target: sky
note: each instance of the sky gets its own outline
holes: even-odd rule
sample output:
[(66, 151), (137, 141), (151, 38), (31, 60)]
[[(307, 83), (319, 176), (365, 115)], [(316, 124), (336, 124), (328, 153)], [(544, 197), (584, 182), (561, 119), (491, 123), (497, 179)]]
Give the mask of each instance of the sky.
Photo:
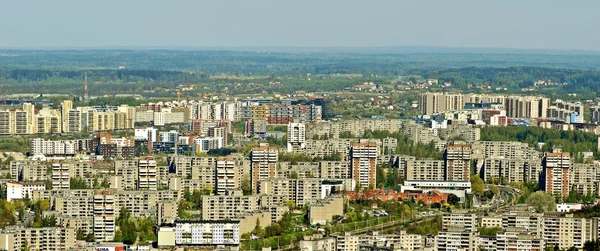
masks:
[(368, 47), (391, 46), (421, 46), (577, 50), (600, 50), (600, 19), (598, 15), (600, 1), (594, 0), (567, 1), (563, 0), (504, 0), (500, 1), (462, 0), (304, 0), (297, 1), (277, 0), (105, 0), (93, 1), (71, 0), (39, 0), (17, 1), (3, 0), (0, 6), (0, 47), (110, 47), (119, 46), (142, 47), (258, 47), (279, 46), (302, 47)]

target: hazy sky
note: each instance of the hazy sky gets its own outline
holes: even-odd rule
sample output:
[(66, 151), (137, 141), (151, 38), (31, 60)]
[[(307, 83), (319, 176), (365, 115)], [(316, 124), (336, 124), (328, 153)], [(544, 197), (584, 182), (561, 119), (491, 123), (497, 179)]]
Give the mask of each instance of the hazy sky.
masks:
[(377, 0), (301, 0), (297, 1), (277, 0), (214, 0), (210, 1), (190, 0), (68, 0), (25, 0), (21, 1), (1, 0), (0, 9), (0, 47), (76, 46), (80, 47), (101, 46), (349, 46), (384, 46), (427, 45), (461, 47), (482, 47), (560, 49), (587, 49), (600, 50), (600, 0), (567, 1), (563, 0)]

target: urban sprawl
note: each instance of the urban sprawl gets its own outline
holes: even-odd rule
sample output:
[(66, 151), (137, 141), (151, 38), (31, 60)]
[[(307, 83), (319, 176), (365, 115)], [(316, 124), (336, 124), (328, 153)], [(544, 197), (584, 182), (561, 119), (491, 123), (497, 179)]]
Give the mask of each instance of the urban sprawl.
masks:
[[(76, 106), (68, 98), (55, 106), (45, 103), (25, 102), (0, 109), (0, 135), (3, 139), (26, 140), (27, 151), (1, 153), (0, 183), (2, 196), (0, 242), (1, 250), (171, 250), (182, 248), (193, 250), (336, 250), (340, 251), (377, 250), (511, 250), (597, 250), (600, 236), (600, 207), (596, 205), (600, 190), (600, 162), (594, 159), (599, 152), (600, 108), (582, 101), (567, 101), (540, 96), (422, 92), (412, 106), (420, 114), (414, 118), (393, 119), (382, 116), (345, 118), (325, 115), (332, 97), (306, 95), (293, 99), (225, 98), (199, 101), (187, 100), (149, 102), (138, 106)], [(554, 133), (558, 139), (594, 142), (592, 149), (581, 150), (570, 144), (547, 143)], [(511, 140), (504, 129), (522, 130)]]

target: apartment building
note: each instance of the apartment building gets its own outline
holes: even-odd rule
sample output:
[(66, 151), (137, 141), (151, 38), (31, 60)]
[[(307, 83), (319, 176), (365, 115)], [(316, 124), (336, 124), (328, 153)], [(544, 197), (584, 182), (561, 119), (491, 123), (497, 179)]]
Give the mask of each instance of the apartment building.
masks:
[(436, 181), (444, 180), (444, 169), (445, 163), (443, 160), (423, 159), (419, 160), (413, 159), (415, 160), (407, 160), (406, 163), (406, 171), (405, 169), (406, 177), (405, 175), (406, 180), (438, 180)]
[(74, 228), (49, 227), (39, 228), (33, 228), (13, 227), (11, 228), (7, 228), (0, 232), (0, 249), (7, 250), (24, 250), (27, 244), (28, 250), (32, 251), (53, 250), (57, 251), (61, 250), (65, 250), (76, 247), (75, 232)]
[(225, 157), (218, 157), (216, 162), (215, 175), (215, 194), (222, 195), (228, 190), (238, 189), (241, 185), (240, 178), (240, 160), (238, 157), (237, 159), (231, 156)]
[(471, 148), (469, 145), (461, 144), (451, 144), (446, 146), (446, 149), (444, 153), (445, 170), (444, 175), (444, 180), (457, 181), (470, 181), (471, 152)]
[(308, 205), (307, 210), (308, 218), (311, 225), (319, 224), (324, 225), (332, 221), (334, 216), (339, 216), (344, 214), (343, 207), (344, 209), (344, 201), (343, 197), (335, 196), (331, 196), (319, 201)]
[(304, 124), (302, 123), (290, 123), (288, 124), (287, 135), (287, 152), (293, 152), (295, 148), (296, 149), (303, 149), (307, 146), (305, 145), (306, 139), (306, 129)]
[(376, 173), (376, 160), (378, 155), (377, 144), (373, 143), (353, 143), (351, 146), (350, 156), (351, 162), (350, 166), (353, 180), (355, 180), (356, 184), (363, 188), (375, 187)]
[(278, 178), (276, 179), (264, 180), (260, 181), (260, 186), (259, 193), (269, 195), (279, 199), (280, 202), (289, 201), (293, 201), (296, 206), (300, 207), (324, 198), (323, 189), (322, 184), (323, 180), (319, 178), (289, 179)]
[(271, 147), (266, 144), (261, 144), (261, 146), (253, 147), (250, 153), (251, 169), (251, 175), (250, 180), (253, 193), (259, 192), (259, 185), (261, 180), (277, 178), (276, 177), (277, 172), (278, 150), (276, 147)]
[(34, 116), (34, 133), (41, 134), (45, 134), (62, 133), (62, 122), (61, 117), (58, 111), (54, 109), (49, 109), (45, 107), (40, 110)]
[(523, 250), (540, 251), (545, 250), (546, 243), (543, 239), (536, 235), (525, 232), (517, 231), (511, 231), (509, 229), (497, 233), (496, 235), (495, 242), (496, 250), (508, 251), (513, 250)]
[(191, 246), (203, 249), (222, 249), (226, 248), (235, 250), (239, 248), (240, 230), (240, 220), (234, 220), (206, 221), (204, 220), (177, 220), (174, 224), (161, 226), (158, 232), (158, 246), (162, 248), (169, 248), (177, 246)]
[(93, 223), (94, 235), (97, 240), (104, 241), (108, 242), (114, 240), (114, 234), (116, 230), (115, 223), (116, 217), (114, 212), (121, 209), (117, 208), (116, 207), (114, 191), (110, 190), (99, 190), (94, 192), (93, 200), (94, 202), (94, 210)]
[(518, 228), (522, 229), (527, 232), (535, 234), (540, 236), (544, 228), (544, 223), (543, 214), (527, 212), (514, 212), (502, 214), (502, 229), (514, 228)]
[(379, 120), (375, 119), (362, 119), (360, 120), (351, 120), (329, 121), (318, 123), (311, 128), (307, 130), (307, 137), (311, 138), (316, 135), (323, 138), (331, 138), (335, 139), (340, 138), (340, 134), (346, 132), (358, 137), (364, 135), (365, 131), (388, 131), (392, 133), (398, 132), (401, 124), (401, 120), (393, 119), (383, 119)]
[(320, 173), (320, 177), (326, 179), (349, 179), (352, 177), (350, 167), (350, 163), (347, 161), (319, 161)]
[(69, 164), (67, 163), (53, 163), (52, 166), (52, 177), (51, 175), (52, 183), (52, 189), (55, 190), (66, 189), (70, 189), (70, 183), (71, 169)]
[(571, 184), (571, 189), (572, 189), (583, 195), (589, 194), (593, 194), (595, 190), (596, 186), (595, 184), (597, 180), (596, 176), (598, 169), (596, 164), (591, 163), (587, 164), (581, 163), (574, 163), (569, 170), (569, 184)]
[(210, 187), (215, 188), (215, 170), (217, 163), (217, 157), (200, 157), (178, 156), (174, 156), (168, 158), (170, 168), (175, 170), (175, 174), (180, 177), (187, 179), (196, 180), (201, 183), (202, 188), (206, 187)]
[(115, 176), (111, 176), (111, 188), (115, 189), (124, 190), (133, 190), (137, 189), (138, 170), (137, 161), (133, 159), (127, 160), (115, 160)]
[(326, 237), (320, 234), (310, 235), (304, 236), (303, 240), (299, 241), (299, 246), (300, 250), (305, 251), (336, 251), (336, 238), (332, 237)]
[(294, 178), (298, 179), (313, 178), (317, 178), (321, 177), (321, 171), (319, 162), (299, 162), (292, 165), (291, 162), (279, 162), (279, 166), (277, 172), (277, 177), (284, 178)]
[(263, 139), (267, 138), (267, 120), (265, 119), (255, 118), (257, 119), (248, 119), (245, 123), (245, 136), (250, 137), (257, 137)]
[(548, 107), (546, 117), (550, 118), (559, 119), (565, 121), (569, 121), (570, 116), (574, 113), (579, 116), (583, 118), (585, 110), (585, 105), (580, 102), (571, 102), (559, 99), (557, 99), (552, 106)]
[(234, 219), (240, 214), (245, 212), (258, 211), (261, 207), (259, 195), (248, 195), (244, 196), (239, 190), (231, 190), (222, 195), (216, 195), (202, 196), (202, 220), (213, 220)]
[(48, 167), (47, 163), (41, 161), (29, 160), (15, 160), (10, 162), (10, 174), (13, 180), (18, 181), (44, 181), (48, 179), (48, 171), (49, 167)]
[(29, 199), (33, 198), (34, 191), (41, 190), (45, 190), (46, 188), (44, 182), (7, 182), (6, 185), (6, 192), (5, 196), (7, 201), (20, 200), (28, 198)]
[(508, 117), (515, 118), (546, 118), (547, 112), (549, 105), (549, 98), (542, 97), (528, 96), (506, 96), (505, 106), (506, 112)]
[(570, 153), (562, 152), (560, 148), (555, 148), (551, 153), (544, 153), (544, 157), (542, 163), (542, 174), (540, 180), (540, 188), (546, 192), (565, 197), (568, 195), (570, 188), (569, 170), (571, 166)]
[(448, 230), (451, 228), (462, 228), (463, 231), (476, 232), (478, 225), (478, 218), (476, 214), (472, 213), (468, 213), (464, 212), (462, 213), (451, 213), (443, 215), (442, 220), (442, 230)]
[(180, 204), (176, 201), (159, 201), (157, 207), (157, 217), (156, 221), (158, 226), (165, 224), (172, 224), (178, 217), (178, 204)]
[(470, 231), (460, 227), (452, 227), (438, 232), (437, 250), (441, 251), (454, 250), (477, 251), (479, 247), (480, 241), (479, 233), (476, 231)]
[(579, 249), (582, 249), (585, 242), (595, 239), (597, 237), (592, 236), (591, 223), (591, 219), (581, 218), (576, 218), (571, 214), (549, 214), (544, 216), (543, 238), (547, 245), (557, 245), (562, 249), (567, 249), (574, 246)]
[(138, 190), (150, 190), (154, 191), (158, 189), (157, 174), (157, 164), (155, 158), (152, 156), (145, 156), (138, 159), (138, 173), (137, 171), (138, 176), (137, 181), (138, 179)]
[(419, 235), (409, 234), (403, 230), (393, 234), (382, 234), (376, 231), (374, 231), (364, 234), (357, 234), (345, 233), (332, 236), (336, 239), (336, 250), (352, 251), (367, 250), (405, 250), (409, 251), (422, 250), (424, 245), (422, 237)]

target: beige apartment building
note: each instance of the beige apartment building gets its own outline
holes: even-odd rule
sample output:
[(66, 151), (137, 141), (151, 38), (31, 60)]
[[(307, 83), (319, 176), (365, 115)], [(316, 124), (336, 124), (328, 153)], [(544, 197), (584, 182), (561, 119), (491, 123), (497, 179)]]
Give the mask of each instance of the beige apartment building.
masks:
[(256, 147), (253, 147), (250, 153), (251, 167), (251, 175), (250, 180), (253, 193), (257, 193), (259, 190), (260, 180), (266, 180), (276, 178), (277, 172), (278, 150), (276, 147), (271, 147), (266, 144), (261, 145)]
[(158, 186), (157, 175), (157, 164), (155, 158), (152, 156), (143, 156), (138, 159), (138, 173), (137, 171), (138, 177), (138, 190), (149, 190), (153, 191), (157, 190)]
[(115, 211), (120, 210), (116, 208), (115, 197), (114, 191), (110, 190), (99, 190), (94, 192), (94, 211), (93, 222), (94, 234), (97, 240), (108, 242), (114, 240), (114, 234), (116, 230), (116, 218)]
[(8, 228), (3, 230), (0, 234), (0, 249), (4, 250), (17, 251), (22, 250), (27, 242), (30, 251), (44, 251), (49, 250), (56, 251), (60, 251), (75, 247), (76, 242), (75, 237), (75, 232), (74, 228), (45, 227), (47, 228)]
[(260, 195), (243, 195), (240, 190), (227, 191), (224, 195), (210, 195), (202, 197), (202, 220), (214, 220), (231, 219), (236, 218), (238, 214), (245, 212), (256, 211), (261, 208), (260, 199)]
[(264, 194), (276, 197), (283, 201), (293, 201), (297, 207), (301, 207), (318, 200), (323, 199), (322, 183), (323, 179), (317, 178), (291, 179), (284, 179), (278, 178), (276, 179), (264, 180), (260, 182), (259, 194)]
[(435, 180), (439, 181), (444, 180), (444, 161), (440, 160), (426, 159), (418, 160), (406, 160), (406, 180)]
[(318, 224), (324, 225), (325, 224), (332, 221), (334, 216), (339, 216), (343, 215), (344, 201), (342, 197), (331, 196), (323, 200), (310, 204), (307, 209), (308, 213), (309, 221), (311, 225)]

